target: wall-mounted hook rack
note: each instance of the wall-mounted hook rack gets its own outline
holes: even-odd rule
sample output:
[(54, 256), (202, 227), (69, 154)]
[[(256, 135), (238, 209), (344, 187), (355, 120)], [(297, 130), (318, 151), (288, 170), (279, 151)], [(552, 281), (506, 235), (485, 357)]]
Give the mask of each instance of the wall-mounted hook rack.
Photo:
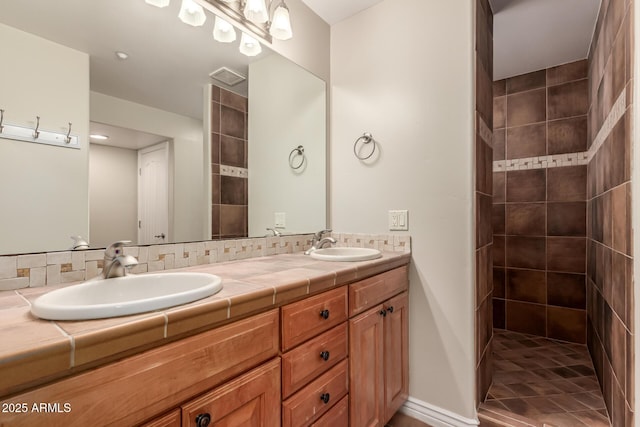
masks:
[(36, 123), (35, 128), (32, 128), (4, 123), (4, 109), (0, 109), (0, 138), (50, 145), (78, 149), (80, 148), (80, 143), (79, 136), (75, 135), (71, 135), (71, 123), (69, 122), (68, 132), (59, 132), (40, 130), (40, 116), (36, 116)]

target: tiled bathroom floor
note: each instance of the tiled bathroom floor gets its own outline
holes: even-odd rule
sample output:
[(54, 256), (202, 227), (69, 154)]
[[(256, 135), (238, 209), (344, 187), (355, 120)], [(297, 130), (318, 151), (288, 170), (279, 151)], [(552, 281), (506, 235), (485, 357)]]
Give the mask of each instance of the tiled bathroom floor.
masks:
[(573, 427), (584, 426), (594, 427), (610, 426), (604, 402), (587, 348), (583, 345), (562, 342), (530, 335), (501, 330), (494, 330), (493, 349), (494, 355), (493, 372), (493, 382), (485, 402), (481, 405), (479, 413), (482, 426), (512, 425), (517, 426), (569, 426)]

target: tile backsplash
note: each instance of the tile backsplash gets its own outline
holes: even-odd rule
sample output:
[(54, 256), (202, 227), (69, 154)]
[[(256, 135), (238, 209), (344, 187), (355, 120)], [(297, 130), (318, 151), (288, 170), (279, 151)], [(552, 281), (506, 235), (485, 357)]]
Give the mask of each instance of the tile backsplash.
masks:
[[(146, 273), (207, 264), (280, 254), (301, 252), (309, 248), (311, 244), (312, 234), (275, 237), (250, 238), (234, 240), (214, 240), (197, 242), (125, 247), (124, 253), (138, 258), (139, 264), (131, 269), (131, 273)], [(0, 291), (69, 283), (91, 279), (100, 275), (103, 267), (104, 249), (81, 251), (67, 251), (18, 255), (0, 256)], [(371, 247), (382, 251), (405, 252), (410, 251), (410, 237), (406, 235), (380, 235), (341, 233), (331, 234), (337, 241), (337, 246)]]

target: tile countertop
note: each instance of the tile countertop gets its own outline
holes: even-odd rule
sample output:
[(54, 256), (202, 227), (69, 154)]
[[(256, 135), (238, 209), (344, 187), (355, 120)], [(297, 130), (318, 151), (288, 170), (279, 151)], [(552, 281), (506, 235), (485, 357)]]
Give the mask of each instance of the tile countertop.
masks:
[(187, 271), (211, 273), (222, 277), (224, 288), (216, 295), (191, 303), (159, 311), (115, 318), (81, 321), (47, 321), (36, 318), (30, 312), (30, 302), (42, 294), (62, 286), (51, 286), (0, 292), (0, 396), (6, 396), (40, 384), (107, 363), (214, 327), (221, 324), (272, 308), (409, 263), (410, 252), (384, 252), (380, 259), (360, 262), (329, 262), (315, 260), (300, 253), (270, 256), (166, 271)]

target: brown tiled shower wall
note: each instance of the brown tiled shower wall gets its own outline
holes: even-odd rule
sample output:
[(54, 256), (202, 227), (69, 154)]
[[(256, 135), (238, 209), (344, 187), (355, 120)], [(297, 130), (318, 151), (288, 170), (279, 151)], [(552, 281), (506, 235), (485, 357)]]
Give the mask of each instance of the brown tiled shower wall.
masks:
[(588, 242), (587, 247), (587, 341), (606, 404), (614, 426), (633, 425), (634, 400), (633, 331), (633, 294), (631, 230), (631, 142), (633, 138), (631, 126), (632, 108), (633, 40), (633, 2), (626, 0), (603, 0), (589, 57), (589, 91), (590, 99), (588, 140), (590, 145), (589, 153), (587, 193)]
[(247, 98), (221, 88), (212, 85), (211, 142), (212, 196), (212, 239), (246, 237), (248, 232), (248, 184), (247, 161), (247, 117), (248, 105)]
[(492, 317), (492, 242), (493, 238), (491, 228), (492, 186), (492, 132), (490, 126), (493, 119), (492, 85), (493, 67), (493, 15), (488, 0), (477, 0), (476, 15), (476, 99), (475, 142), (476, 170), (475, 186), (476, 236), (476, 296), (475, 300), (476, 362), (476, 404), (482, 403), (491, 384), (492, 374), (492, 335), (493, 330)]
[(494, 191), (493, 195), (494, 281), (493, 305), (494, 327), (578, 343), (586, 343), (586, 190), (587, 168), (586, 164), (588, 96), (587, 60), (575, 62), (494, 82)]

